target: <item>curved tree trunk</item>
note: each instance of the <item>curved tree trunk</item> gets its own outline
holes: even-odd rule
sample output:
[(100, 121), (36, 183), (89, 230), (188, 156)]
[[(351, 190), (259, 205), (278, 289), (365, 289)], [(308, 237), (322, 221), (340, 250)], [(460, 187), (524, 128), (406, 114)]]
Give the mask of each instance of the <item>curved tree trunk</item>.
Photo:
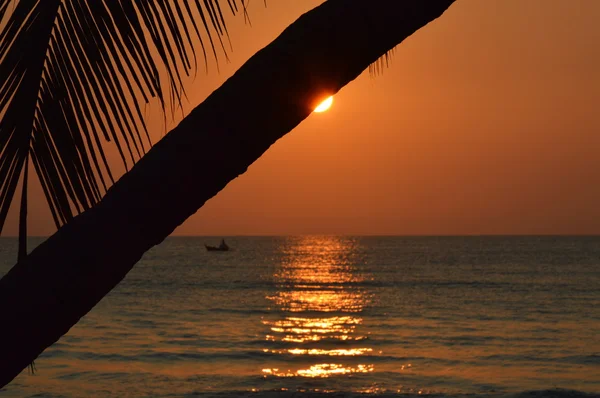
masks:
[(12, 380), (45, 349), (54, 343), (99, 302), (128, 272), (148, 249), (159, 243), (229, 182), (241, 174), (277, 140), (306, 118), (320, 99), (335, 93), (380, 57), (418, 29), (442, 14), (455, 0), (331, 0), (302, 16), (269, 45), (255, 55), (219, 89), (193, 111), (111, 188), (100, 203), (60, 229), (0, 280), (0, 387)]

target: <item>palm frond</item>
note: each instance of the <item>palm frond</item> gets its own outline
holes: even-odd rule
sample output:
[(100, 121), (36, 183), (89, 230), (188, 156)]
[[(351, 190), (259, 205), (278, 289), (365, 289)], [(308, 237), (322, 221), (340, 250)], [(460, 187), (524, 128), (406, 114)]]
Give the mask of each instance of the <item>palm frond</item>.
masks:
[[(112, 141), (119, 152), (123, 166), (127, 169), (145, 153), (151, 142), (140, 104), (149, 102), (151, 98), (157, 98), (164, 109), (168, 107), (173, 111), (180, 105), (184, 95), (183, 76), (197, 70), (196, 42), (200, 43), (201, 56), (207, 69), (207, 57), (227, 56), (224, 40), (229, 40), (223, 10), (224, 0), (169, 0), (94, 0), (0, 0), (0, 232), (3, 227), (19, 183), (24, 184), (22, 192), (20, 229), (26, 228), (27, 165), (31, 162), (41, 184), (57, 228), (99, 200), (114, 180), (106, 152), (106, 141)], [(245, 0), (226, 0), (230, 14), (246, 13)]]
[(392, 58), (395, 52), (395, 48), (388, 51), (382, 56), (376, 60), (373, 64), (369, 65), (369, 73), (371, 77), (375, 77), (381, 75), (386, 68), (389, 68), (392, 60)]

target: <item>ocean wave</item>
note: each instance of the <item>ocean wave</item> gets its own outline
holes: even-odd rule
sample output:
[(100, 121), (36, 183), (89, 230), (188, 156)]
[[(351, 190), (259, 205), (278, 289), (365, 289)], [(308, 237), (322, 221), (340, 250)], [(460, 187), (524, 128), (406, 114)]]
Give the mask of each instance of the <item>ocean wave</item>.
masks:
[(589, 365), (600, 365), (600, 355), (593, 354), (587, 355), (554, 356), (554, 357), (547, 356), (527, 355), (505, 354), (493, 354), (495, 355), (483, 356), (478, 357), (478, 359), (485, 360), (489, 360), (514, 363), (517, 362), (531, 362), (552, 363), (552, 362)]
[[(517, 393), (497, 393), (493, 392), (480, 394), (465, 393), (453, 393), (425, 392), (421, 390), (401, 392), (391, 392), (374, 388), (371, 390), (367, 389), (355, 392), (328, 390), (327, 388), (323, 389), (298, 389), (291, 391), (285, 387), (280, 389), (266, 390), (254, 389), (239, 391), (215, 392), (194, 392), (184, 395), (184, 397), (213, 397), (217, 398), (240, 397), (267, 398), (299, 398), (304, 396), (311, 397), (338, 398), (336, 397), (353, 398), (364, 398), (365, 396), (374, 395), (379, 398), (394, 398), (399, 397), (408, 398), (428, 396), (428, 397), (461, 398), (598, 398), (600, 395), (596, 394), (581, 392), (576, 390), (552, 389), (546, 390), (526, 391)], [(177, 395), (166, 395), (170, 397), (174, 397)]]

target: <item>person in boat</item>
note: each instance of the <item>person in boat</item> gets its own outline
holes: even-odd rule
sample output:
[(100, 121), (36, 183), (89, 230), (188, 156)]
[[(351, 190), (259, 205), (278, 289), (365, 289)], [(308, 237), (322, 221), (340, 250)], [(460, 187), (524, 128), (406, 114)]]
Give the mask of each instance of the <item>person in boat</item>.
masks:
[(228, 249), (228, 245), (225, 243), (224, 239), (222, 239), (220, 244), (219, 247), (221, 249)]

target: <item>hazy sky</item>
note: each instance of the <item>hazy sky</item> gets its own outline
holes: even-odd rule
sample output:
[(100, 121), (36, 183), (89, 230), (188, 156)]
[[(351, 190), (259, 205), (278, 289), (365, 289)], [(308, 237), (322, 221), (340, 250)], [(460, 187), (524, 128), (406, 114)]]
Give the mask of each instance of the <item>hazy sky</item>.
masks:
[[(398, 47), (391, 67), (375, 79), (366, 73), (339, 92), (330, 111), (312, 116), (271, 148), (246, 174), (234, 180), (175, 232), (186, 235), (284, 234), (330, 233), (335, 234), (600, 234), (600, 0), (458, 0), (442, 18), (422, 29)], [(234, 50), (227, 65), (222, 59), (219, 74), (212, 63), (208, 75), (201, 75), (188, 85), (189, 112), (253, 54), (271, 41), (301, 14), (322, 2), (315, 0), (271, 0), (265, 10), (262, 0), (250, 2), (251, 27), (244, 24), (242, 17), (228, 20)], [(40, 189), (31, 191), (30, 234), (46, 235), (55, 230)], [(4, 233), (16, 232), (14, 211)], [(159, 138), (162, 126), (156, 125), (154, 134)]]

